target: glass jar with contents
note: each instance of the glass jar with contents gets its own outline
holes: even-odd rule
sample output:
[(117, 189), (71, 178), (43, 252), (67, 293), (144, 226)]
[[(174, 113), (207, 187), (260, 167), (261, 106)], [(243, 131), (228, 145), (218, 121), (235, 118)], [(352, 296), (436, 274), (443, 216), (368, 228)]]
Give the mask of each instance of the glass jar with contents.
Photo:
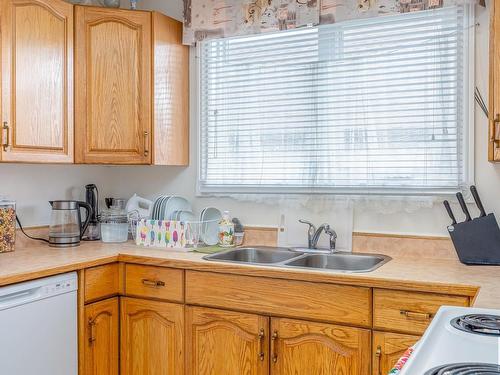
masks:
[(219, 223), (219, 245), (223, 247), (230, 247), (234, 246), (233, 244), (234, 230), (234, 224), (231, 220), (230, 216), (229, 211), (224, 211), (222, 219)]
[(16, 206), (15, 202), (4, 199), (0, 197), (0, 253), (14, 251), (15, 240), (16, 234)]
[(109, 243), (115, 243), (126, 242), (128, 239), (128, 226), (129, 228), (127, 211), (118, 206), (111, 206), (109, 209), (102, 212), (100, 222), (101, 220), (101, 241)]

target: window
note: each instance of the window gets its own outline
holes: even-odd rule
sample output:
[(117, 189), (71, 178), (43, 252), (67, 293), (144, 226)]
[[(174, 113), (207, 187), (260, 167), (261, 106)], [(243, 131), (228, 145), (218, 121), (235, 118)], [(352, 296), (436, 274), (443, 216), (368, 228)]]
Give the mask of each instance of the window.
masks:
[(433, 195), (455, 191), (464, 185), (469, 177), (469, 131), (470, 85), (469, 81), (472, 20), (469, 7), (457, 6), (436, 10), (366, 19), (274, 33), (206, 41), (200, 44), (200, 154), (199, 187), (201, 192), (245, 193), (272, 192), (420, 195)]

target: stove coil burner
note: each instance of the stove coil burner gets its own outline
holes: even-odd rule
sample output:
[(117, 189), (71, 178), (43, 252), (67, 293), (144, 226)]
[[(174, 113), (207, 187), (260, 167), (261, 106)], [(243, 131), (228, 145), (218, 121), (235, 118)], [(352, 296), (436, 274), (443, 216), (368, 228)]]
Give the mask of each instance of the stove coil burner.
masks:
[(496, 364), (476, 363), (458, 363), (456, 364), (450, 364), (437, 367), (428, 371), (423, 375), (500, 375), (500, 366)]
[(483, 314), (469, 314), (471, 315), (466, 315), (455, 318), (450, 322), (452, 326), (462, 331), (470, 333), (477, 334), (493, 336), (500, 336), (500, 316), (491, 315)]

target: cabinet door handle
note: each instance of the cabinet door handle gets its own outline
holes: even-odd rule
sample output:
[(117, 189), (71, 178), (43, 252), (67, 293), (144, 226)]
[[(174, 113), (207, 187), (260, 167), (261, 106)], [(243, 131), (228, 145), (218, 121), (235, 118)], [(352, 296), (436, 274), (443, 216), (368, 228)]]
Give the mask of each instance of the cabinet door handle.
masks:
[(496, 114), (494, 118), (490, 120), (490, 141), (495, 143), (497, 146), (500, 141), (500, 114)]
[(433, 316), (429, 313), (416, 312), (407, 310), (400, 310), (400, 314), (405, 316), (407, 318), (412, 320), (421, 321), (430, 321), (432, 317)]
[(375, 356), (377, 357), (377, 361), (378, 365), (377, 368), (377, 373), (378, 375), (382, 375), (381, 368), (382, 350), (380, 345), (378, 346), (377, 347), (377, 351), (376, 349)]
[(149, 133), (148, 131), (144, 131), (144, 156), (149, 156)]
[(89, 338), (88, 340), (90, 345), (93, 345), (93, 342), (97, 340), (96, 339), (94, 335), (94, 328), (96, 323), (95, 322), (92, 318), (89, 318), (88, 323), (89, 334)]
[(265, 355), (263, 348), (263, 345), (265, 337), (265, 332), (263, 328), (261, 328), (259, 332), (258, 339), (259, 337), (259, 350), (258, 348), (259, 354), (258, 354), (260, 361), (264, 361)]
[(152, 287), (156, 288), (163, 287), (165, 286), (165, 282), (158, 280), (142, 279), (142, 284), (148, 287)]
[(4, 122), (3, 124), (2, 131), (5, 135), (5, 142), (3, 143), (2, 144), (3, 151), (7, 151), (8, 148), (10, 144), (10, 136), (9, 127), (7, 122)]
[(275, 363), (276, 363), (278, 359), (277, 343), (278, 337), (279, 339), (278, 331), (275, 330), (271, 338), (272, 340), (272, 362)]

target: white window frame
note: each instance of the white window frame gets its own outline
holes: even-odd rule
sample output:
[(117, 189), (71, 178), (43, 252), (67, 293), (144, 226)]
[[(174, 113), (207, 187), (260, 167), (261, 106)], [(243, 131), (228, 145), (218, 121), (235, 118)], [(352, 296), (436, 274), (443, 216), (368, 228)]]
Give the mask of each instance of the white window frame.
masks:
[[(371, 188), (347, 189), (336, 188), (328, 189), (316, 189), (312, 191), (306, 188), (284, 189), (280, 192), (277, 187), (266, 188), (228, 187), (222, 189), (218, 187), (200, 186), (201, 172), (201, 130), (202, 126), (201, 119), (201, 45), (191, 46), (190, 77), (192, 83), (191, 88), (190, 106), (191, 110), (191, 121), (195, 126), (193, 133), (196, 138), (196, 161), (197, 165), (196, 196), (207, 196), (261, 194), (293, 194), (355, 196), (422, 196), (446, 197), (451, 195), (453, 191), (433, 190), (418, 191), (418, 189), (396, 190)], [(463, 64), (468, 68), (468, 79), (464, 84), (464, 91), (468, 94), (464, 95), (464, 111), (463, 132), (464, 140), (462, 157), (464, 161), (464, 185), (459, 187), (467, 201), (471, 200), (469, 187), (475, 184), (475, 102), (474, 98), (475, 78), (475, 31), (476, 25), (475, 20), (474, 3), (464, 6), (468, 23), (467, 30), (464, 34), (464, 48), (467, 52), (464, 56)]]

